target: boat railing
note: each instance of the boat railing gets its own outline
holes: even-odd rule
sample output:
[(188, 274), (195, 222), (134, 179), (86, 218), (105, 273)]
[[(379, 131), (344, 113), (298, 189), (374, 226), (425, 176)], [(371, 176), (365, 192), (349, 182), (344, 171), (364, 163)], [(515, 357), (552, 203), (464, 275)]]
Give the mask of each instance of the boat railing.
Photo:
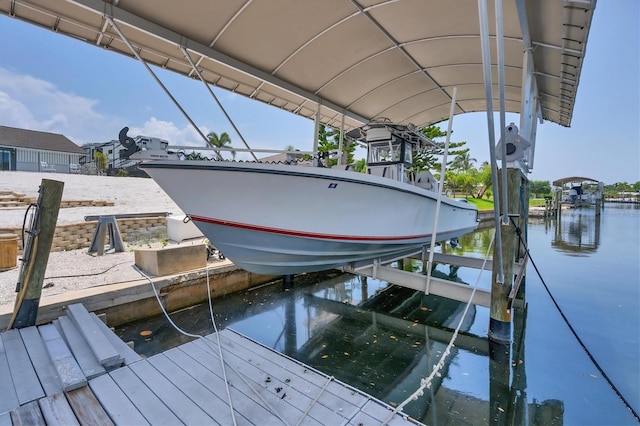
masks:
[(220, 151), (229, 152), (244, 152), (253, 153), (292, 154), (309, 155), (314, 156), (319, 153), (316, 151), (308, 151), (294, 150), (296, 151), (277, 149), (249, 149), (243, 148), (221, 147), (186, 146), (178, 145), (170, 145), (166, 148), (173, 151), (212, 151), (216, 152)]

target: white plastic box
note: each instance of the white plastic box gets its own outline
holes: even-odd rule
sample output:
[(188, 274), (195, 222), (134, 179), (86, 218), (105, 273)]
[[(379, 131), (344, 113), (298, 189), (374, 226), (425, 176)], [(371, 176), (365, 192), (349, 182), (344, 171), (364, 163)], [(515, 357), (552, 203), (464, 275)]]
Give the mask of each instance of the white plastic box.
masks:
[(184, 215), (167, 216), (167, 235), (169, 240), (177, 242), (190, 239), (199, 238), (205, 237), (190, 219), (187, 223), (184, 223), (186, 216)]

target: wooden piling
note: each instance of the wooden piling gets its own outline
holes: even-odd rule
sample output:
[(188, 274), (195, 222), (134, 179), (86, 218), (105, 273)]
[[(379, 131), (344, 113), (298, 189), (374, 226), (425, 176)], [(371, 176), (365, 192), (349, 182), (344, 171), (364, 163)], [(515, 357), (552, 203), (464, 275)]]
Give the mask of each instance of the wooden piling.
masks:
[[(504, 284), (497, 281), (499, 269), (497, 251), (497, 245), (501, 242), (495, 241), (493, 258), (491, 300), (489, 338), (501, 342), (507, 342), (511, 340), (511, 313), (509, 307), (509, 296), (513, 283), (514, 273), (513, 264), (516, 257), (518, 245), (518, 239), (515, 228), (511, 220), (506, 224), (500, 223), (502, 238), (501, 246), (502, 250), (502, 267), (504, 275)], [(514, 168), (507, 168), (508, 212), (502, 212), (502, 203), (494, 207), (501, 209), (501, 216), (512, 215), (514, 223), (519, 226), (520, 220), (520, 191), (522, 176), (520, 169)], [(494, 193), (502, 193), (501, 175), (506, 171), (500, 169), (498, 173), (498, 190)]]
[(24, 256), (27, 260), (20, 271), (20, 289), (17, 297), (13, 316), (9, 324), (9, 328), (21, 328), (35, 325), (43, 283), (62, 197), (64, 182), (43, 179), (39, 190), (38, 209), (35, 215), (35, 221), (33, 228), (32, 242), (30, 246), (30, 253), (25, 252)]

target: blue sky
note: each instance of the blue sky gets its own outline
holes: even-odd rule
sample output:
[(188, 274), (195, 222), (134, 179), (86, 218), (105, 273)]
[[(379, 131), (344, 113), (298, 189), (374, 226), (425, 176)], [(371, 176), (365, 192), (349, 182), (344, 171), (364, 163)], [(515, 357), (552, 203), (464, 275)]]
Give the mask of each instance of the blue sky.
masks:
[[(134, 60), (11, 18), (0, 16), (0, 125), (64, 134), (78, 144), (115, 140), (120, 129), (129, 125), (131, 135), (141, 134), (166, 138), (174, 145), (202, 145), (202, 140), (141, 64)], [(640, 0), (600, 0), (595, 11), (571, 126), (567, 128), (548, 122), (538, 126), (534, 169), (529, 178), (535, 180), (553, 180), (568, 176), (587, 176), (607, 182), (640, 182)], [(304, 150), (311, 150), (314, 122), (220, 89), (213, 89), (252, 148), (282, 149), (289, 145)], [(160, 78), (204, 132), (229, 132), (236, 147), (243, 147), (231, 126), (201, 83), (173, 73), (153, 68)], [(481, 162), (489, 159), (485, 113), (470, 113), (454, 117), (452, 141), (467, 141), (471, 156)], [(517, 115), (507, 114), (507, 122), (520, 122)]]

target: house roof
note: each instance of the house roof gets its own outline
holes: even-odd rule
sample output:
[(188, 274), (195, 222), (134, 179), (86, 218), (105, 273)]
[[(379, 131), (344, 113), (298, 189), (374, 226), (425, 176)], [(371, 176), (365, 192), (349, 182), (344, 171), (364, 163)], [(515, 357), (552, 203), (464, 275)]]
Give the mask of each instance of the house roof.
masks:
[[(82, 0), (65, 1), (13, 0), (0, 2), (1, 13), (127, 56), (138, 55), (149, 63), (194, 78), (203, 78), (206, 82), (309, 118), (318, 116), (322, 123), (339, 129), (344, 114), (346, 131), (376, 118), (384, 117), (398, 124), (414, 124), (419, 127), (435, 123), (448, 117), (454, 88), (458, 88), (454, 114), (488, 110), (487, 91), (484, 86), (481, 29), (478, 2), (471, 0), (336, 0), (314, 1), (276, 0), (240, 0), (181, 2), (170, 0)], [(496, 52), (496, 21), (502, 19), (504, 31), (505, 109), (509, 112), (527, 112), (527, 102), (536, 102), (534, 116), (565, 126), (570, 126), (596, 0), (513, 0), (504, 2), (502, 15), (496, 13), (493, 2), (488, 2), (488, 31), (492, 85), (488, 96), (497, 111), (499, 103), (498, 68), (499, 56)]]
[(4, 126), (0, 126), (0, 145), (19, 148), (24, 148), (53, 151), (78, 154), (84, 154), (85, 151), (69, 139), (63, 135), (59, 134), (30, 130)]

